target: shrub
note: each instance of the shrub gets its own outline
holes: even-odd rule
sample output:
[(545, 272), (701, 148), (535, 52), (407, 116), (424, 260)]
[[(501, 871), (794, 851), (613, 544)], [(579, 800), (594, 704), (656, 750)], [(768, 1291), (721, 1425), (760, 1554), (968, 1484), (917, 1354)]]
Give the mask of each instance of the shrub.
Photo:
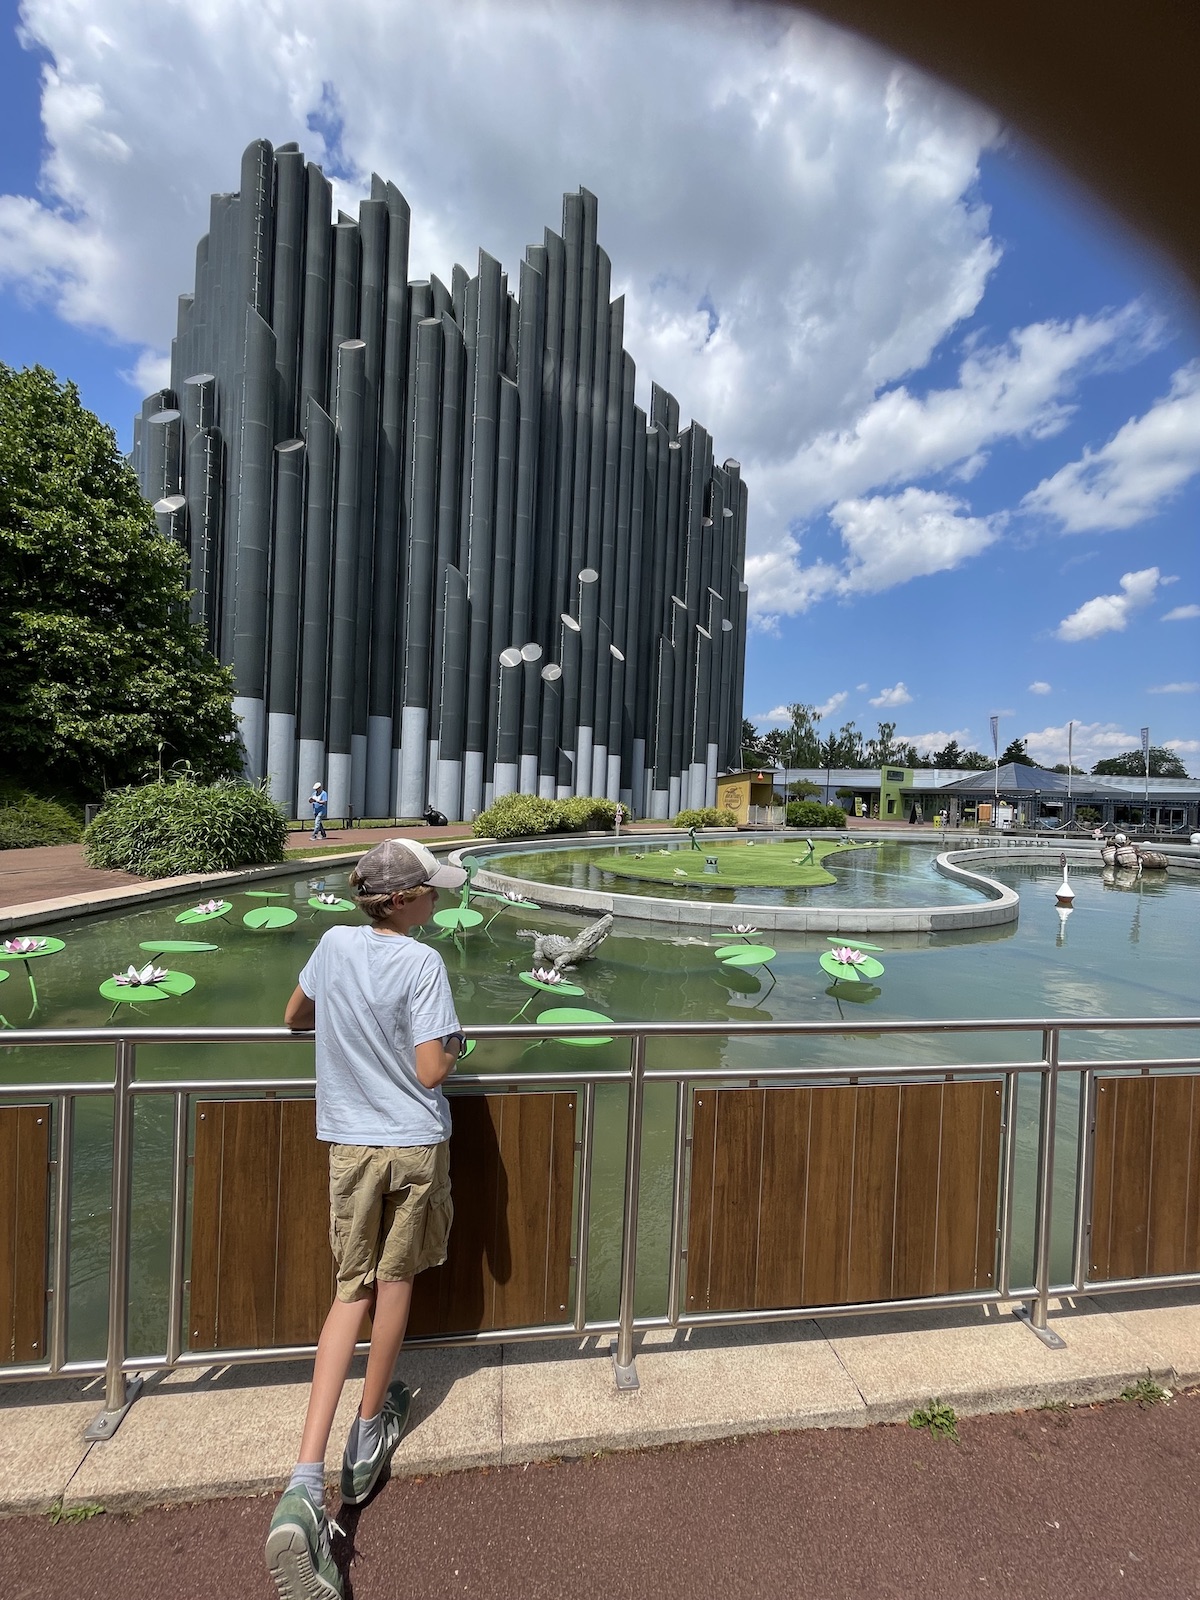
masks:
[(81, 821), (58, 801), (40, 798), (19, 790), (8, 790), (0, 800), (0, 850), (78, 842), (82, 833)]
[(825, 805), (810, 798), (801, 801), (790, 803), (786, 809), (786, 822), (789, 827), (804, 828), (845, 828), (846, 816), (841, 807), (834, 805)]
[(284, 818), (263, 788), (233, 779), (204, 785), (184, 775), (111, 792), (84, 837), (86, 858), (91, 866), (118, 869), (150, 877), (180, 876), (283, 861), (287, 832)]
[(488, 837), (502, 840), (549, 832), (554, 825), (557, 803), (537, 796), (524, 794), (511, 794), (500, 797), (488, 808), (478, 814), (473, 823), (473, 834), (478, 837)]
[(686, 829), (690, 828), (719, 827), (728, 828), (737, 826), (737, 815), (731, 810), (714, 807), (705, 807), (681, 810), (674, 819), (674, 826)]
[(616, 803), (605, 798), (577, 796), (553, 802), (556, 814), (552, 827), (554, 831), (573, 832), (613, 828), (615, 824)]

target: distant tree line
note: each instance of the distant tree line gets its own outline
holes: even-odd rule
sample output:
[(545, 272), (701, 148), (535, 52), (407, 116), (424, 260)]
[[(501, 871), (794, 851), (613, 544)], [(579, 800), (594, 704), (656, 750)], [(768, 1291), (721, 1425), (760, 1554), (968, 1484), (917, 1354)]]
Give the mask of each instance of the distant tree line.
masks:
[[(911, 741), (897, 740), (895, 722), (879, 722), (875, 737), (866, 737), (852, 719), (822, 738), (815, 706), (797, 702), (787, 707), (791, 725), (761, 733), (752, 721), (745, 719), (742, 726), (743, 763), (807, 769), (878, 769), (888, 764), (912, 769), (983, 770), (992, 768), (995, 761), (977, 750), (963, 750), (954, 738), (941, 748), (922, 755)], [(1093, 775), (1142, 776), (1146, 768), (1141, 748), (1098, 761), (1091, 770)], [(1176, 753), (1163, 747), (1150, 747), (1149, 773), (1153, 777), (1187, 777), (1186, 771)], [(999, 764), (1039, 765), (1028, 752), (1026, 739), (1013, 739), (999, 755)], [(1051, 771), (1084, 775), (1083, 770), (1060, 762)]]

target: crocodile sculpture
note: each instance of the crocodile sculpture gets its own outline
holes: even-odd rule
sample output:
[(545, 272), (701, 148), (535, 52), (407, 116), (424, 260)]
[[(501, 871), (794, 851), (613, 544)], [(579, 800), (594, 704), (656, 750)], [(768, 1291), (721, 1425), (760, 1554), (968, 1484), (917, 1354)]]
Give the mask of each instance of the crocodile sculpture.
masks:
[(571, 971), (578, 964), (594, 957), (596, 950), (609, 933), (614, 919), (612, 914), (607, 914), (572, 938), (555, 934), (544, 934), (532, 929), (517, 930), (517, 937), (534, 939), (533, 965), (544, 965), (548, 962), (559, 972)]

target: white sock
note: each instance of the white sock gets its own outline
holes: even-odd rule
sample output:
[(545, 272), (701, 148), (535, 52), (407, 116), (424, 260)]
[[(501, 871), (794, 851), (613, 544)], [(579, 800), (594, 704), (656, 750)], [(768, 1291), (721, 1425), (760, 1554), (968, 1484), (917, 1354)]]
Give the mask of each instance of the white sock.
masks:
[(325, 1490), (323, 1461), (312, 1463), (297, 1463), (287, 1488), (303, 1487), (307, 1492), (314, 1506), (319, 1510), (323, 1510)]

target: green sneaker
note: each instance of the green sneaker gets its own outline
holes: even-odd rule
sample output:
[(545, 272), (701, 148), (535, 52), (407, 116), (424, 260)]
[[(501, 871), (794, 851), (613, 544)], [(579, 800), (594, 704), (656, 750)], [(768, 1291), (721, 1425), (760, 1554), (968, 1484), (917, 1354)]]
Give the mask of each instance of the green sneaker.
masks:
[(330, 1539), (331, 1522), (323, 1507), (315, 1507), (305, 1487), (294, 1487), (285, 1491), (272, 1518), (266, 1546), (267, 1565), (282, 1600), (344, 1600), (341, 1576), (332, 1558)]
[(344, 1457), (340, 1481), (340, 1490), (343, 1503), (348, 1506), (359, 1506), (370, 1496), (401, 1439), (408, 1420), (411, 1398), (408, 1387), (398, 1379), (390, 1387), (382, 1409), (382, 1422), (380, 1442), (375, 1454), (364, 1462), (355, 1464), (347, 1453)]

